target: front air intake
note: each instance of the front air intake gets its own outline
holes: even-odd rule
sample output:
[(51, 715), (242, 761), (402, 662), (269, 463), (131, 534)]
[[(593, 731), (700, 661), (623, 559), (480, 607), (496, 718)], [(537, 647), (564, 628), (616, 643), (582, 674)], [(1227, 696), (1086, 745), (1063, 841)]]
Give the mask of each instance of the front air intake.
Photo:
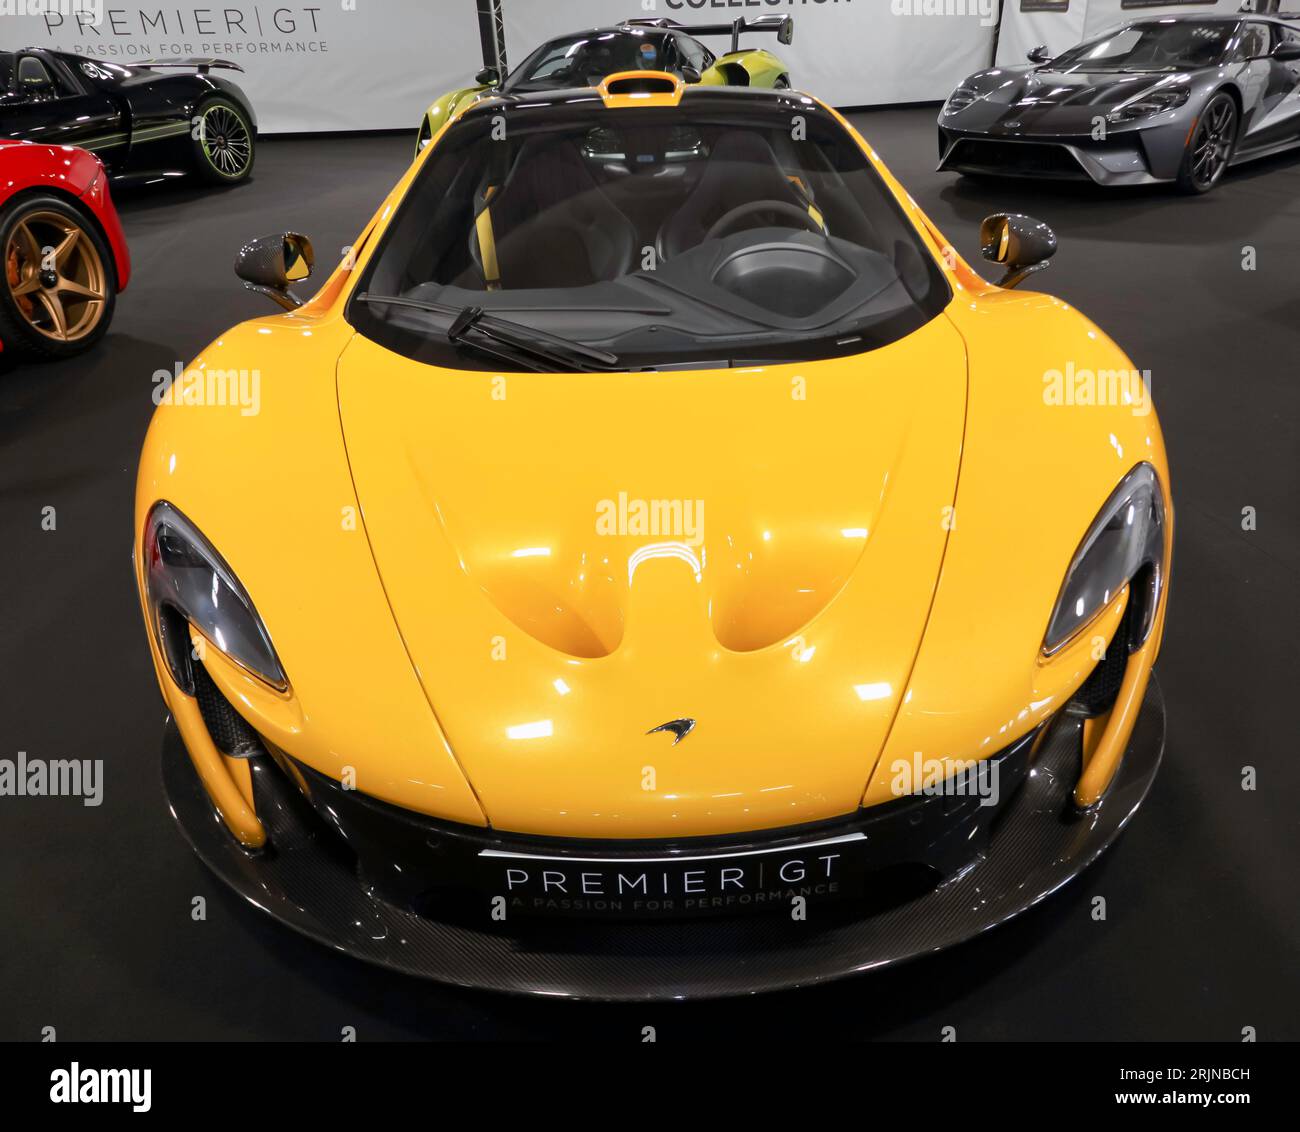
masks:
[(254, 758), (266, 752), (256, 732), (223, 696), (202, 664), (196, 661), (193, 666), (195, 696), (204, 722), (215, 746), (224, 754), (232, 758)]

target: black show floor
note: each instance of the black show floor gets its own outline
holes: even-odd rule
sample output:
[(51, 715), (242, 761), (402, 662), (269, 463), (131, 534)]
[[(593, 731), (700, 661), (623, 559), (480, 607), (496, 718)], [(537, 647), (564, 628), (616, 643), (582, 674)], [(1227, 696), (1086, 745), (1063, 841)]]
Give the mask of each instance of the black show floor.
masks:
[[(152, 410), (153, 373), (188, 359), (231, 323), (268, 311), (266, 301), (241, 290), (230, 265), (246, 237), (287, 228), (311, 234), (325, 264), (354, 237), (406, 166), (408, 137), (265, 142), (252, 184), (220, 193), (173, 186), (119, 197), (136, 271), (109, 337), (90, 358), (0, 373), (0, 677), (0, 758), (103, 758), (107, 765), (104, 804), (90, 809), (71, 799), (0, 799), (0, 1039), (36, 1040), (51, 1025), (60, 1039), (337, 1039), (348, 1025), (362, 1038), (603, 1038), (633, 1042), (652, 1024), (660, 1039), (816, 1036), (934, 1040), (950, 1025), (961, 1039), (1239, 1039), (1248, 1026), (1263, 1040), (1300, 1037), (1297, 799), (1297, 568), (1300, 563), (1297, 426), (1300, 415), (1300, 157), (1276, 159), (1235, 171), (1210, 198), (1008, 182), (965, 182), (935, 172), (933, 110), (902, 110), (856, 116), (863, 131), (960, 251), (977, 262), (979, 219), (1001, 209), (1026, 211), (1054, 225), (1063, 243), (1057, 262), (1038, 284), (1079, 306), (1150, 370), (1174, 469), (1178, 520), (1173, 602), (1160, 674), (1170, 714), (1165, 766), (1144, 809), (1108, 856), (1078, 882), (1012, 924), (941, 956), (825, 988), (733, 1002), (621, 1008), (514, 999), (446, 989), (368, 968), (283, 930), (227, 893), (188, 850), (164, 807), (158, 765), (163, 716), (128, 569), (136, 457)], [(1258, 790), (1240, 788), (1245, 765), (1257, 768)], [(57, 508), (57, 531), (40, 529), (45, 506)], [(207, 921), (191, 919), (191, 901), (206, 896)], [(1258, 530), (1242, 531), (1244, 507), (1256, 508)], [(1244, 248), (1255, 248), (1258, 270), (1242, 271)], [(1106, 898), (1106, 921), (1092, 919), (1095, 896)]]

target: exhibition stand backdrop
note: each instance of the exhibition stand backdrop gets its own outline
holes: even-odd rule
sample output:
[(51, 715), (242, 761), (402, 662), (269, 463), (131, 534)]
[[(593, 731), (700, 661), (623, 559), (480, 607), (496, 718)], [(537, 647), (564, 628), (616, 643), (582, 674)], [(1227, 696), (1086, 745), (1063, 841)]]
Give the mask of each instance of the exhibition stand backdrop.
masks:
[[(277, 3), (272, 0), (223, 0), (223, 4), (114, 0), (14, 0), (0, 17), (1, 48), (52, 47), (122, 64), (160, 57), (217, 56), (240, 63), (247, 74), (235, 76), (256, 106), (262, 131), (268, 133), (415, 128), (426, 105), (441, 93), (468, 84), (483, 62), (478, 0), (333, 0), (317, 3)], [(508, 57), (516, 63), (541, 42), (560, 33), (636, 18), (666, 17), (687, 24), (728, 22), (740, 16), (792, 13), (796, 20), (795, 42), (778, 50), (790, 65), (795, 85), (804, 85), (835, 106), (856, 106), (942, 100), (964, 76), (991, 63), (996, 48), (1000, 62), (1020, 61), (1028, 48), (1041, 42), (1061, 51), (1091, 31), (1139, 11), (1236, 10), (1241, 0), (1172, 5), (1150, 0), (856, 0), (497, 0), (503, 16)], [(773, 48), (770, 36), (754, 36), (745, 42)]]
[[(626, 18), (669, 18), (685, 24), (721, 23), (775, 13), (795, 18), (794, 44), (779, 48), (770, 35), (750, 35), (741, 45), (769, 48), (789, 64), (794, 82), (835, 106), (856, 106), (944, 99), (963, 76), (988, 65), (992, 58), (997, 5), (987, 0), (960, 0), (956, 3), (936, 3), (932, 0), (829, 0), (823, 3), (700, 0), (504, 0), (509, 57), (516, 62), (544, 40), (560, 32), (611, 23)], [(705, 44), (720, 55), (729, 48), (728, 40), (716, 37)]]

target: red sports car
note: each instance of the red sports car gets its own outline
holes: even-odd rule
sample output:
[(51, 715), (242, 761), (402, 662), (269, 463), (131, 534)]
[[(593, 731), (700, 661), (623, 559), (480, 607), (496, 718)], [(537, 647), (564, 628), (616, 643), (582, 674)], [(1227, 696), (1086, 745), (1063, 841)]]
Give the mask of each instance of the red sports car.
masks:
[(129, 255), (119, 220), (109, 194), (108, 179), (100, 159), (79, 148), (0, 140), (0, 248), (3, 254), (4, 286), (0, 288), (0, 351), (44, 358), (66, 357), (89, 348), (104, 335), (111, 320), (117, 295), (129, 280)]

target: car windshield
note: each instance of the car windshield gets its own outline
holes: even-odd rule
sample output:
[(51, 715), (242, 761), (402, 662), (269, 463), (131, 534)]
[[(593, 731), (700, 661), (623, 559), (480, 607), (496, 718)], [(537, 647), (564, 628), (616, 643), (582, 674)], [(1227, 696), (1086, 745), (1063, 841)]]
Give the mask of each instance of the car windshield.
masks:
[[(721, 367), (770, 360), (802, 360), (866, 352), (913, 332), (938, 314), (952, 297), (942, 271), (853, 137), (830, 115), (807, 100), (692, 90), (677, 107), (606, 108), (595, 95), (547, 105), (482, 104), (453, 125), (422, 166), (349, 303), (348, 318), (362, 333), (410, 357), (459, 368), (492, 368), (501, 364), (449, 339), (446, 312), (472, 308), (522, 327), (616, 355), (619, 368)], [(411, 303), (438, 304), (442, 314), (414, 308)]]
[(605, 78), (615, 73), (640, 70), (664, 70), (672, 68), (673, 60), (667, 58), (668, 45), (664, 34), (627, 31), (601, 31), (553, 40), (533, 53), (509, 77), (505, 88), (512, 93), (519, 93), (596, 86)]
[(1067, 51), (1052, 62), (1052, 69), (1060, 71), (1168, 71), (1194, 69), (1215, 65), (1221, 61), (1233, 36), (1236, 25), (1232, 21), (1186, 20), (1167, 19), (1136, 23)]

